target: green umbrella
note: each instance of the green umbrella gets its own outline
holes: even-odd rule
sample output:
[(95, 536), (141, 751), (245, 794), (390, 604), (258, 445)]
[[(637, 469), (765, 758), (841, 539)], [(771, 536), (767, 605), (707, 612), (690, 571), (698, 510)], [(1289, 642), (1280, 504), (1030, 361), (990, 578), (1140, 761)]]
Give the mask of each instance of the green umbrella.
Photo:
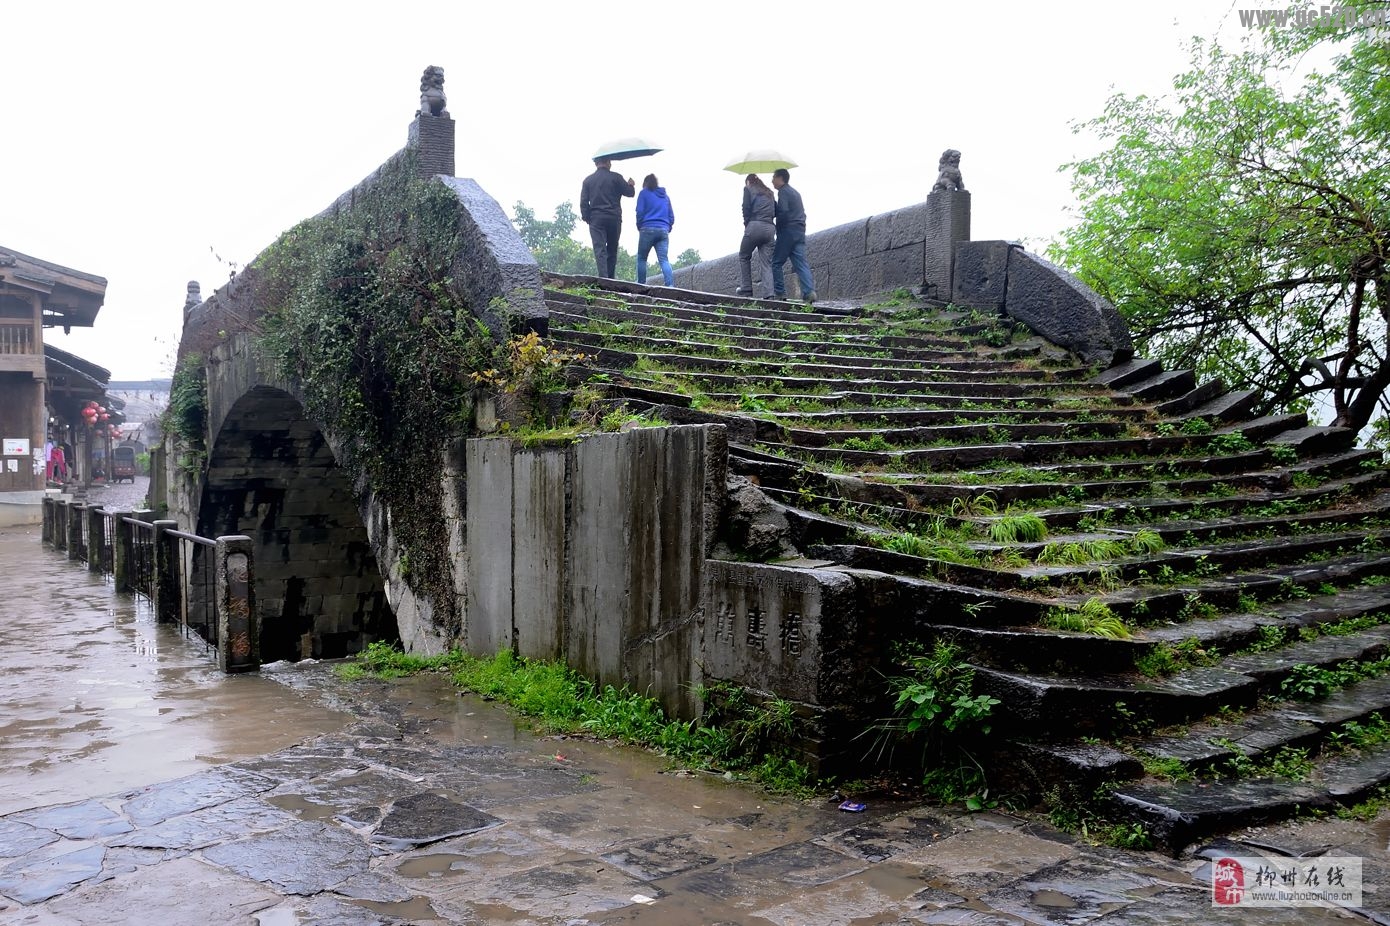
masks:
[(740, 174), (772, 172), (778, 169), (798, 167), (797, 163), (778, 150), (768, 148), (749, 150), (729, 162), (723, 169)]

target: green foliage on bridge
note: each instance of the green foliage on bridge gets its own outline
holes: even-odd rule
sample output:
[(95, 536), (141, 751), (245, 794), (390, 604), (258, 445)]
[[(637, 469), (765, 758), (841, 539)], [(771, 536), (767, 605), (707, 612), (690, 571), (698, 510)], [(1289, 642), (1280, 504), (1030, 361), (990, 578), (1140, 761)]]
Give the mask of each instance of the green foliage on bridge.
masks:
[(392, 532), (411, 562), (411, 586), (432, 596), (442, 630), (456, 630), (443, 507), (438, 478), (444, 443), (471, 414), (472, 373), (495, 366), (496, 343), (451, 273), (462, 244), (462, 207), (454, 193), (438, 181), (418, 179), (408, 158), (384, 168), (376, 185), (349, 210), (304, 221), (286, 233), (258, 259), (257, 305), (264, 309), (259, 347), (281, 375), (298, 385), (307, 412), (342, 449), (336, 455), (353, 476), (366, 474), (373, 492), (390, 508)]
[(191, 475), (198, 473), (206, 456), (206, 437), (208, 404), (206, 374), (202, 354), (189, 353), (180, 360), (172, 378), (169, 403), (161, 417), (161, 427), (164, 432), (176, 435), (182, 453), (177, 462), (181, 470)]
[[(1212, 45), (1195, 45), (1191, 70), (1177, 76), (1170, 97), (1115, 95), (1101, 116), (1084, 125), (1108, 146), (1101, 154), (1069, 165), (1080, 204), (1079, 220), (1051, 253), (1126, 314), (1142, 352), (1162, 360), (1169, 369), (1195, 368), (1201, 378), (1217, 377), (1267, 395), (1262, 413), (1326, 401), (1337, 424), (1358, 430), (1374, 419), (1390, 408), (1390, 162), (1390, 44), (1370, 27), (1351, 30), (1292, 29), (1269, 35), (1267, 47), (1232, 53)], [(1304, 55), (1312, 49), (1330, 53), (1330, 64), (1309, 72)]]

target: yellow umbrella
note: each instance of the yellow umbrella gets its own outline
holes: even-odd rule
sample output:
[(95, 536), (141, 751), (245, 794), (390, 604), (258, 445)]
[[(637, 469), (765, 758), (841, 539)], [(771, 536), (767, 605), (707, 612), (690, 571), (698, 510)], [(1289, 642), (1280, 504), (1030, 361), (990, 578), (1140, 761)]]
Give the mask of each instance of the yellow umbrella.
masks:
[(772, 172), (778, 169), (798, 167), (797, 163), (775, 148), (749, 149), (725, 165), (724, 170), (740, 174)]

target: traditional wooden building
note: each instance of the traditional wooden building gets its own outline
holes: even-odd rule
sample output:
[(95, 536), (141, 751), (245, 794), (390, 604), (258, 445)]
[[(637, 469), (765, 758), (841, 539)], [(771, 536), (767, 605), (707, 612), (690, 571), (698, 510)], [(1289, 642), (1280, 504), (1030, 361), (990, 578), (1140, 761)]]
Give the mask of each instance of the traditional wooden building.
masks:
[[(104, 301), (107, 279), (31, 257), (0, 245), (0, 441), (0, 524), (26, 523), (41, 517), (40, 501), (47, 481), (45, 446), (50, 433), (50, 418), (57, 418), (51, 405), (54, 372), (64, 376), (70, 354), (45, 351), (43, 328), (91, 327)], [(105, 376), (91, 374), (102, 369), (81, 361), (84, 391), (97, 384), (96, 395), (104, 393)]]

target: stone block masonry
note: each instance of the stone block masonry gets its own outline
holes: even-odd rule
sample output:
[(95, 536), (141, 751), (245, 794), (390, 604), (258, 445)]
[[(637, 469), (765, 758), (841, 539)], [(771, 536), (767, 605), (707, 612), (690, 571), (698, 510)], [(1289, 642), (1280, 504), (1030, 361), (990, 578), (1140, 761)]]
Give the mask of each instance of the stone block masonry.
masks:
[(524, 657), (561, 660), (601, 684), (625, 685), (659, 698), (668, 710), (687, 717), (696, 713), (706, 557), (724, 498), (726, 444), (722, 427), (684, 426), (590, 436), (574, 446), (528, 449), (502, 438), (469, 440), (465, 452), (467, 476), (468, 570), (465, 639), (468, 651), (483, 657), (511, 647)]

